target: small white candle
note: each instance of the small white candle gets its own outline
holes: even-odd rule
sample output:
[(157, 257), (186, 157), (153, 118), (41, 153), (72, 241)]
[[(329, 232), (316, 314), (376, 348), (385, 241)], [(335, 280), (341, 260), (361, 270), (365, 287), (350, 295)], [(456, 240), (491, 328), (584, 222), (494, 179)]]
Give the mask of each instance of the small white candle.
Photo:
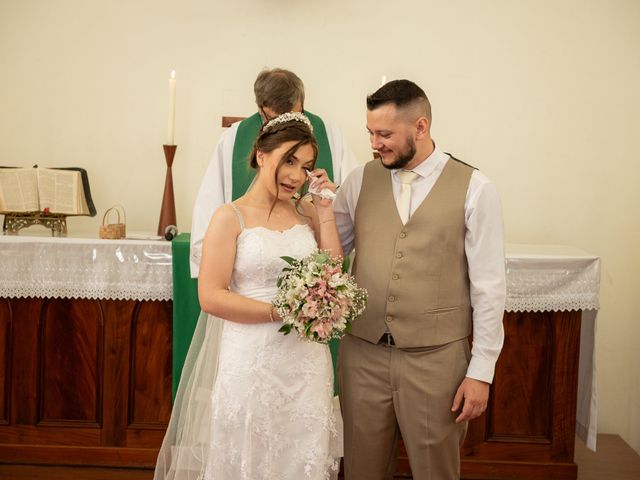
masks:
[(169, 105), (168, 128), (167, 145), (174, 145), (175, 110), (176, 81), (176, 74), (175, 70), (173, 70), (169, 79)]
[(386, 84), (386, 75), (383, 75), (381, 81), (381, 85), (380, 85), (381, 87)]

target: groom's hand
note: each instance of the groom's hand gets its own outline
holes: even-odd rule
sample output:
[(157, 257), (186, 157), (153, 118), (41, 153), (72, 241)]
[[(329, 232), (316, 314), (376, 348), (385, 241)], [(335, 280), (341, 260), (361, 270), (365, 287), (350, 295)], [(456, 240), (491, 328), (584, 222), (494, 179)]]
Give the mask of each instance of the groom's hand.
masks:
[(485, 382), (467, 377), (466, 376), (458, 389), (455, 396), (451, 410), (453, 412), (458, 411), (462, 405), (462, 411), (455, 420), (458, 423), (476, 418), (482, 414), (486, 409), (488, 401), (490, 384)]

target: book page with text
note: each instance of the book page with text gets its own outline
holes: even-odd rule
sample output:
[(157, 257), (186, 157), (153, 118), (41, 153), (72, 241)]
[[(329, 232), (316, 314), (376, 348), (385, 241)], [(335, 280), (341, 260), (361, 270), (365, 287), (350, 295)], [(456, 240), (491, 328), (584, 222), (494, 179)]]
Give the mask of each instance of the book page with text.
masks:
[(81, 173), (77, 179), (77, 191), (79, 192), (78, 199), (78, 203), (77, 207), (79, 212), (84, 215), (90, 215), (90, 210), (86, 199), (84, 193), (84, 188)]
[(0, 171), (0, 211), (7, 212), (35, 212), (40, 210), (38, 198), (38, 189), (36, 173), (36, 169), (32, 168), (2, 168)]
[(75, 171), (70, 171), (42, 168), (38, 168), (38, 183), (40, 194), (40, 205), (42, 209), (49, 207), (51, 213), (67, 214), (71, 215), (80, 213), (77, 208), (78, 202), (77, 179), (79, 173)]

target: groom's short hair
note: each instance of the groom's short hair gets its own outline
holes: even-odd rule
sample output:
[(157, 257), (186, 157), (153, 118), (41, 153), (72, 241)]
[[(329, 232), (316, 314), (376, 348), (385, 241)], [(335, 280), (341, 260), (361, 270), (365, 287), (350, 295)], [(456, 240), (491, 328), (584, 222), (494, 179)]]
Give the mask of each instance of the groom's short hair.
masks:
[(401, 109), (409, 107), (413, 107), (417, 110), (431, 122), (431, 106), (427, 96), (423, 90), (413, 82), (405, 79), (389, 81), (383, 85), (375, 92), (367, 97), (366, 101), (368, 110), (374, 110), (383, 105), (388, 104), (393, 104), (396, 108)]
[(280, 114), (291, 111), (298, 101), (302, 107), (304, 104), (304, 85), (301, 79), (294, 73), (288, 70), (278, 68), (261, 70), (254, 83), (254, 90), (256, 103), (259, 109), (266, 107)]

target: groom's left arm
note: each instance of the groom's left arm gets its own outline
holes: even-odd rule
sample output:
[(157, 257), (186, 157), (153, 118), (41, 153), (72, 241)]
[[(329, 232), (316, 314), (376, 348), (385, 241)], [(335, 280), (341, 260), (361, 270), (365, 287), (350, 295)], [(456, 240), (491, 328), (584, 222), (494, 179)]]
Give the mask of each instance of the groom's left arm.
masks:
[(486, 408), (489, 391), (489, 386), (493, 379), (497, 359), (502, 348), (504, 338), (503, 319), (506, 296), (506, 284), (502, 209), (498, 193), (494, 185), (479, 172), (474, 171), (465, 203), (465, 219), (466, 223), (465, 248), (469, 268), (470, 290), (470, 298), (473, 311), (473, 340), (470, 363), (467, 370), (467, 374), (456, 394), (451, 410), (457, 410), (462, 403), (463, 409), (456, 421), (465, 421), (479, 416)]

